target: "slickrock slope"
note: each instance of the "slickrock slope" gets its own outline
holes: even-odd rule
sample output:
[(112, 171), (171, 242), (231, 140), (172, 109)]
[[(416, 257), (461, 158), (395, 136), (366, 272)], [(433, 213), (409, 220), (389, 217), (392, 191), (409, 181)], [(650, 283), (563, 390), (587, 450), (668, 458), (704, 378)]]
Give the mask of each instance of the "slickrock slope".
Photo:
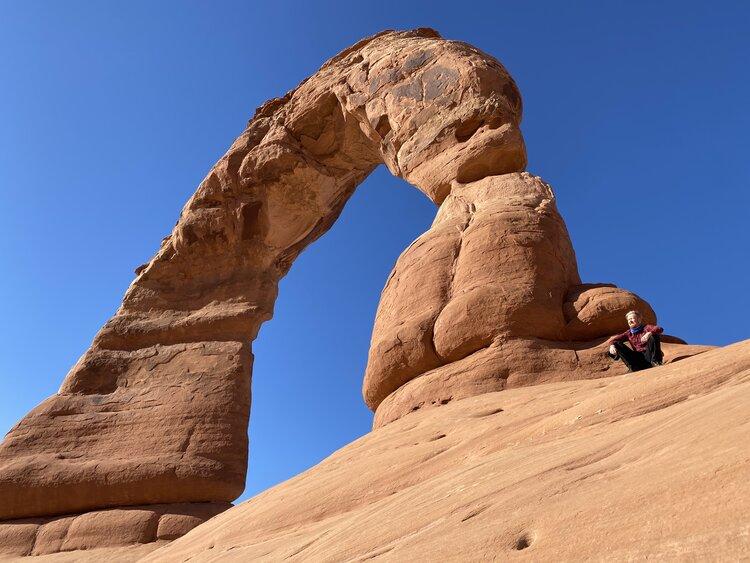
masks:
[(735, 560), (750, 555), (750, 340), (644, 372), (595, 380), (554, 383), (480, 395), (451, 403), (438, 409), (412, 413), (351, 443), (308, 471), (220, 515), (153, 554), (143, 561), (359, 561), (373, 559), (389, 561), (485, 561), (515, 558), (530, 560), (639, 560), (644, 559)]
[(737, 560), (750, 558), (750, 394), (750, 340), (640, 373), (590, 380), (560, 382), (490, 393), (455, 401), (441, 408), (412, 413), (351, 443), (308, 471), (216, 517), (170, 544), (70, 552), (38, 557), (37, 561), (330, 561), (486, 561), (511, 559), (540, 561), (623, 560)]

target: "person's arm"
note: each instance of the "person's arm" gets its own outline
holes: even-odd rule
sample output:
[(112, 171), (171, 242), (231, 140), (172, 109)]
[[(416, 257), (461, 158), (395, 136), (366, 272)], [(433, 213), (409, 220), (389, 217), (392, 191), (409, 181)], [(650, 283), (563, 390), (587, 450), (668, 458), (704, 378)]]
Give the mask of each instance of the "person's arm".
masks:
[(609, 345), (616, 343), (614, 342), (623, 342), (627, 340), (629, 331), (627, 329), (626, 331), (620, 334), (610, 337), (610, 339), (605, 343)]
[(644, 328), (644, 333), (641, 338), (641, 342), (647, 342), (652, 334), (660, 335), (659, 334), (663, 333), (663, 328), (657, 325), (646, 325)]

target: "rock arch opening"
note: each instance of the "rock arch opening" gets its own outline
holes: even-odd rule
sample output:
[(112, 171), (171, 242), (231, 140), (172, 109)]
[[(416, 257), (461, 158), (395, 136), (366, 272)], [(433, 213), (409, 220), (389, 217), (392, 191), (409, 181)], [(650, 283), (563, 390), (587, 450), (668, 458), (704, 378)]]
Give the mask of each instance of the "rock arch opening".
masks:
[(346, 205), (339, 219), (322, 238), (302, 252), (280, 284), (273, 320), (263, 325), (253, 345), (254, 361), (252, 389), (253, 399), (249, 428), (250, 446), (246, 488), (239, 500), (247, 499), (282, 480), (308, 469), (336, 450), (366, 433), (372, 425), (372, 414), (361, 398), (362, 376), (366, 363), (374, 318), (383, 284), (400, 252), (430, 226), (435, 207), (425, 196), (379, 166), (357, 189)]

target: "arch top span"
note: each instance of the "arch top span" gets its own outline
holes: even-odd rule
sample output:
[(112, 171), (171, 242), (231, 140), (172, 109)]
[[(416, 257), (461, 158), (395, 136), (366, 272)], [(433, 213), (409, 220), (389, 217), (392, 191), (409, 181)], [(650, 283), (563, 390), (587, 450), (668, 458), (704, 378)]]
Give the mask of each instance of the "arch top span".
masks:
[[(522, 113), (520, 92), (500, 62), (465, 43), (444, 40), (431, 30), (422, 29), (408, 32), (384, 32), (363, 41), (328, 61), (319, 71), (283, 97), (270, 100), (258, 109), (246, 128), (206, 177), (184, 208), (177, 225), (151, 263), (144, 266), (128, 292), (120, 312), (98, 337), (105, 347), (118, 348), (196, 340), (208, 321), (215, 336), (224, 339), (254, 339), (261, 323), (271, 317), (278, 283), (300, 251), (331, 227), (354, 190), (378, 164), (384, 163), (394, 175), (404, 178), (439, 205), (455, 186), (491, 175), (523, 170), (526, 164), (525, 146), (519, 128)], [(151, 322), (155, 308), (167, 314), (166, 333)]]

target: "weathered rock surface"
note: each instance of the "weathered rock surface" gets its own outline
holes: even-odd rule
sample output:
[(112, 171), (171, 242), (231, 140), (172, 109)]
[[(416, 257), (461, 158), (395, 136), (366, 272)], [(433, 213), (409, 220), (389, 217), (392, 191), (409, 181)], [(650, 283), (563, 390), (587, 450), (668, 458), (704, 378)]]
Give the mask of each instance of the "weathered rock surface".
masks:
[(262, 322), (271, 318), (279, 281), (301, 250), (329, 228), (356, 187), (380, 162), (411, 182), (439, 204), (446, 197), (453, 179), (469, 180), (523, 169), (527, 160), (520, 130), (521, 102), (517, 88), (503, 67), (494, 59), (465, 44), (443, 40), (431, 29), (400, 33), (388, 32), (362, 41), (326, 63), (321, 70), (290, 93), (263, 105), (223, 158), (214, 167), (186, 205), (172, 234), (165, 238), (156, 256), (138, 270), (118, 312), (99, 332), (92, 345), (66, 377), (58, 394), (38, 406), (11, 431), (0, 447), (0, 520), (42, 516), (129, 505), (180, 502), (230, 501), (242, 492), (247, 460), (246, 430), (249, 408), (250, 346)]
[(480, 395), (449, 403), (443, 408), (412, 413), (351, 443), (308, 471), (220, 515), (171, 544), (152, 553), (145, 561), (361, 561), (376, 558), (386, 561), (492, 561), (513, 558), (538, 561), (629, 560), (743, 560), (750, 557), (750, 495), (745, 493), (750, 471), (750, 340), (647, 371), (595, 380), (552, 383)]
[[(373, 422), (374, 429), (387, 424), (411, 412), (442, 406), (456, 400), (476, 395), (542, 383), (600, 378), (628, 372), (621, 362), (613, 362), (603, 354), (601, 346), (594, 346), (589, 342), (572, 346), (541, 340), (519, 338), (503, 342), (494, 342), (486, 348), (459, 361), (431, 370), (401, 386), (387, 397), (377, 408)], [(662, 347), (668, 363), (702, 353), (714, 347), (708, 346), (663, 343)]]
[(176, 539), (217, 514), (231, 507), (228, 503), (195, 503), (189, 504), (150, 505), (104, 510), (50, 518), (39, 518), (0, 522), (0, 559), (12, 556), (36, 556), (62, 552), (80, 552), (98, 548), (132, 546), (157, 542), (160, 547), (164, 542)]
[[(365, 401), (375, 411), (374, 428), (392, 421), (409, 412), (438, 405), (468, 396), (542, 382), (600, 377), (625, 370), (604, 356), (603, 338), (623, 331), (625, 313), (640, 308), (647, 322), (657, 322), (651, 306), (634, 294), (608, 284), (581, 284), (574, 252), (566, 227), (556, 207), (552, 188), (539, 178), (525, 172), (491, 176), (469, 184), (454, 183), (450, 194), (441, 205), (433, 225), (401, 254), (384, 288), (375, 321), (363, 389)], [(688, 355), (707, 349), (675, 346), (666, 353)]]
[(250, 389), (247, 375), (252, 361), (248, 345), (237, 342), (207, 342), (150, 347), (131, 351), (91, 350), (77, 366), (78, 373), (111, 375), (104, 389), (98, 380), (81, 377), (65, 382), (79, 387), (49, 398), (27, 415), (7, 436), (0, 450), (0, 508), (4, 519), (74, 513), (110, 506), (165, 503), (230, 501), (241, 494), (246, 470), (247, 429)]
[(414, 377), (442, 365), (458, 361), (489, 346), (496, 339), (527, 337), (566, 340), (562, 305), (568, 288), (580, 283), (574, 253), (564, 224), (555, 207), (552, 191), (543, 181), (526, 173), (488, 177), (468, 185), (456, 185), (441, 206), (432, 227), (415, 241), (400, 257), (383, 291), (376, 317), (364, 386), (365, 401), (373, 410), (389, 394)]
[[(443, 40), (431, 29), (406, 32), (386, 32), (364, 40), (335, 57), (292, 92), (264, 104), (186, 204), (175, 227), (150, 262), (138, 268), (121, 306), (66, 377), (58, 393), (43, 402), (14, 427), (0, 446), (0, 521), (97, 512), (104, 508), (181, 503), (227, 503), (242, 493), (247, 462), (247, 426), (250, 404), (251, 344), (262, 323), (272, 317), (279, 282), (300, 252), (330, 227), (359, 183), (381, 162), (441, 206), (433, 226), (403, 253), (382, 295), (363, 390), (368, 405), (376, 411), (376, 428), (415, 410), (497, 390), (559, 380), (601, 377), (621, 368), (603, 359), (602, 338), (620, 330), (623, 312), (637, 306), (655, 321), (651, 308), (636, 295), (611, 286), (582, 286), (571, 244), (548, 184), (524, 171), (527, 157), (520, 129), (521, 99), (517, 87), (500, 62), (464, 43)], [(175, 538), (194, 520), (177, 516), (157, 521), (145, 511), (126, 511), (130, 522), (117, 541), (135, 543)], [(77, 516), (66, 529), (61, 550), (110, 545), (95, 524), (120, 516)], [(29, 538), (48, 537), (62, 538), (65, 519), (47, 523), (8, 524), (6, 542), (28, 547)], [(669, 354), (682, 357), (705, 350), (677, 345)]]
[(750, 340), (644, 372), (594, 380), (566, 381), (484, 394), (454, 401), (440, 409), (412, 413), (353, 442), (306, 472), (223, 513), (166, 547), (162, 540), (135, 546), (74, 551), (38, 557), (38, 561), (234, 561), (265, 560), (318, 561), (407, 560), (484, 561), (513, 558), (536, 561), (696, 560), (743, 560), (750, 557), (750, 498), (743, 491), (750, 474), (748, 413), (750, 409)]
[(623, 332), (623, 319), (629, 310), (639, 310), (645, 323), (656, 324), (656, 315), (650, 305), (636, 295), (632, 293), (609, 284), (583, 284), (568, 289), (563, 309), (566, 324), (565, 333), (571, 340), (582, 341), (595, 339), (604, 335), (611, 335)]

